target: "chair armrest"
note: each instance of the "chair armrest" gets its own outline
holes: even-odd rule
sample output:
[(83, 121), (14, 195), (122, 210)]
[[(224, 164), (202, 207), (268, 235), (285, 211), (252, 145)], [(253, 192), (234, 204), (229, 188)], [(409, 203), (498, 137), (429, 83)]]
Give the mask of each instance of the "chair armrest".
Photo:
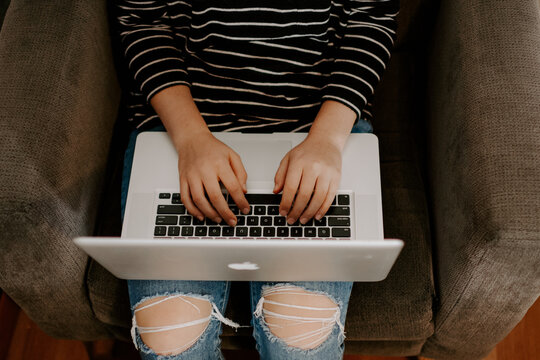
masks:
[(106, 1), (47, 1), (11, 0), (0, 35), (0, 185), (0, 286), (44, 331), (53, 336), (86, 340), (109, 335), (92, 311), (85, 286), (85, 276), (88, 257), (73, 244), (72, 237), (93, 233), (112, 133), (118, 107), (120, 94), (112, 59), (108, 29)]
[(428, 125), (430, 137), (429, 152), (430, 184), (433, 210), (439, 304), (435, 318), (435, 333), (422, 349), (425, 356), (451, 360), (482, 358), (512, 330), (540, 294), (540, 30), (540, 10), (538, 0), (523, 0), (516, 2), (500, 0), (442, 0), (430, 64)]

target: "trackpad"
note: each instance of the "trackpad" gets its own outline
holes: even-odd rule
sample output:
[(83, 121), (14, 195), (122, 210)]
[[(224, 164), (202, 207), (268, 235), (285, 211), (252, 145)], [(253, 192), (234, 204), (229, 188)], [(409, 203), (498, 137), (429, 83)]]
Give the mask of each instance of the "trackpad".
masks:
[(248, 181), (273, 181), (276, 172), (281, 161), (287, 152), (291, 150), (292, 146), (292, 142), (287, 140), (274, 140), (270, 141), (236, 141), (228, 145), (239, 154), (241, 158), (248, 175)]

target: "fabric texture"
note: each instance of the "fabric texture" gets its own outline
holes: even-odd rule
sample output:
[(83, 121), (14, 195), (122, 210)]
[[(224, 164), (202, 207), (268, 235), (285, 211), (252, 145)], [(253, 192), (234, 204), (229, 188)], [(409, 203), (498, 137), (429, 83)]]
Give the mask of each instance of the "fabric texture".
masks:
[(430, 90), (432, 101), (429, 108), (430, 146), (429, 168), (435, 230), (437, 274), (440, 304), (436, 311), (434, 336), (428, 340), (423, 350), (425, 356), (443, 359), (481, 359), (516, 325), (540, 294), (540, 141), (540, 8), (538, 0), (527, 0), (512, 3), (502, 0), (449, 0), (442, 2), (434, 50), (432, 54)]
[(0, 163), (0, 287), (49, 335), (86, 339), (110, 336), (105, 325), (96, 318), (87, 296), (85, 282), (87, 255), (72, 243), (74, 236), (93, 233), (113, 123), (116, 116), (119, 96), (110, 50), (105, 3), (81, 1), (36, 3), (32, 1), (11, 1), (0, 34), (0, 151), (2, 155)]
[(128, 117), (139, 127), (149, 121), (157, 120), (157, 116), (148, 102), (156, 93), (170, 86), (183, 85), (189, 86), (195, 102), (212, 131), (248, 131), (279, 132), (302, 131), (311, 125), (322, 102), (326, 100), (339, 101), (353, 110), (359, 118), (371, 119), (370, 110), (366, 108), (385, 68), (396, 36), (396, 18), (399, 8), (398, 0), (367, 1), (361, 0), (339, 1), (321, 0), (299, 3), (282, 0), (274, 1), (260, 0), (255, 4), (249, 1), (238, 1), (233, 4), (212, 0), (168, 3), (164, 1), (119, 1), (117, 3), (117, 23), (120, 41), (132, 79), (130, 89), (133, 94), (132, 115)]

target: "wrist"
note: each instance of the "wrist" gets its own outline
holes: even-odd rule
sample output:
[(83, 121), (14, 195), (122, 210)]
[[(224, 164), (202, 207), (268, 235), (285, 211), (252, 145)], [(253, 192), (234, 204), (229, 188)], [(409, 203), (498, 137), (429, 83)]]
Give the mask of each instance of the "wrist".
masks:
[(348, 138), (357, 116), (353, 110), (339, 102), (327, 100), (322, 105), (313, 124), (310, 129), (308, 136), (310, 138), (329, 143), (333, 145), (342, 151)]
[(200, 142), (209, 137), (213, 136), (210, 131), (206, 124), (201, 125), (196, 123), (193, 123), (186, 126), (183, 126), (179, 129), (175, 129), (175, 131), (168, 131), (172, 141), (177, 151), (184, 147), (188, 144), (194, 142)]
[(307, 139), (314, 141), (318, 143), (323, 143), (330, 144), (341, 152), (344, 147), (348, 137), (348, 134), (334, 133), (317, 129), (312, 129), (308, 134)]
[(150, 101), (159, 116), (177, 150), (192, 141), (197, 141), (207, 136), (212, 136), (210, 131), (207, 125), (199, 111), (191, 95), (189, 87), (182, 85), (177, 85), (165, 89), (156, 94)]

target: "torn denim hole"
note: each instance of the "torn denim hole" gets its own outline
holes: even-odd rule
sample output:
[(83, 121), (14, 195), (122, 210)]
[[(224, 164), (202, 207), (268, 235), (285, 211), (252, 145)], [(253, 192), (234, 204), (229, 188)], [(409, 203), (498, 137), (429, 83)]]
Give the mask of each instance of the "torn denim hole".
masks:
[[(183, 294), (165, 295), (158, 295), (141, 299), (133, 308), (133, 312), (131, 332), (131, 336), (136, 349), (139, 350), (139, 347), (137, 343), (137, 331), (139, 334), (146, 333), (151, 333), (167, 331), (201, 324), (211, 320), (212, 316), (219, 321), (236, 329), (236, 330), (240, 327), (250, 327), (248, 326), (243, 326), (231, 320), (224, 317), (214, 302), (206, 295)], [(194, 304), (183, 297), (190, 297), (207, 300), (212, 304), (212, 313), (207, 317), (192, 321), (178, 324), (161, 326), (138, 326), (136, 319), (136, 313), (169, 300), (177, 298), (187, 303), (195, 308), (200, 314), (200, 309)], [(192, 346), (202, 335), (206, 329), (206, 327), (194, 340), (178, 348), (159, 351), (169, 353), (172, 352), (180, 352)], [(138, 305), (149, 299), (155, 298), (161, 296), (166, 296), (166, 297), (153, 303), (137, 308)]]
[[(345, 330), (340, 318), (341, 312), (340, 306), (336, 300), (331, 296), (321, 291), (314, 291), (287, 284), (278, 284), (274, 286), (263, 286), (263, 292), (254, 312), (254, 316), (260, 319), (266, 327), (265, 331), (272, 341), (280, 339), (289, 345), (317, 336), (315, 340), (304, 345), (308, 347), (324, 339), (330, 335), (335, 323), (340, 328), (339, 339), (340, 343), (346, 338), (345, 334)], [(338, 306), (324, 308), (287, 304), (265, 299), (266, 297), (273, 294), (287, 294), (307, 296), (322, 295), (326, 296), (332, 301)], [(280, 338), (273, 334), (269, 329), (278, 327), (283, 329), (283, 326), (276, 324), (269, 324), (265, 319), (272, 317), (292, 321), (297, 324), (312, 323), (322, 323), (322, 328), (300, 334), (284, 338)], [(307, 317), (279, 314), (263, 308), (264, 303), (272, 304), (291, 308), (322, 311), (334, 310), (334, 314), (330, 317)], [(298, 289), (309, 292), (307, 294), (303, 292), (299, 292)], [(297, 348), (299, 351), (304, 349)]]

